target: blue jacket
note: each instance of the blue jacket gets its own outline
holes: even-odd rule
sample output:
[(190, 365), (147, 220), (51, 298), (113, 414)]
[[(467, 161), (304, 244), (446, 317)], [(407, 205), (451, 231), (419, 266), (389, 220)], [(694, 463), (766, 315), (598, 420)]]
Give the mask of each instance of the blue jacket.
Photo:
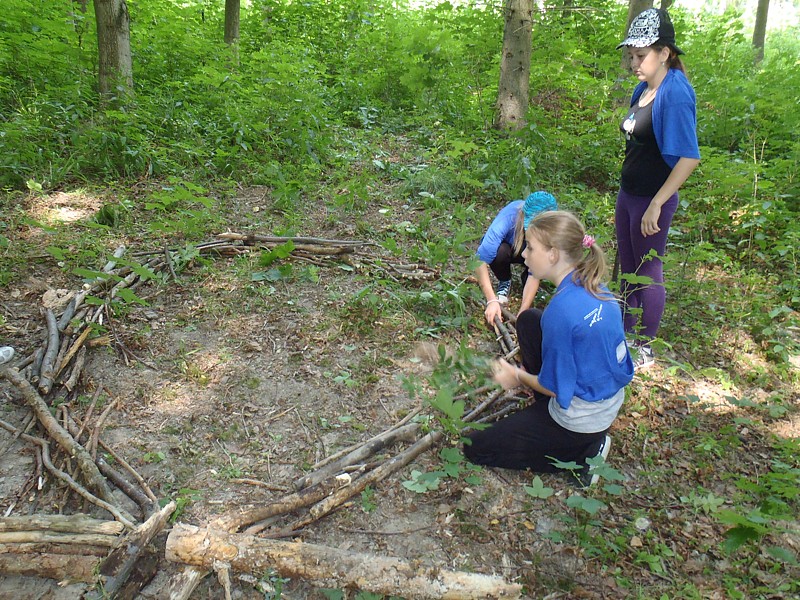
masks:
[[(670, 69), (661, 84), (654, 101), (652, 116), (655, 139), (664, 160), (672, 169), (681, 157), (699, 159), (700, 155), (696, 131), (696, 98), (694, 90), (683, 72), (677, 69)], [(647, 86), (647, 82), (640, 82), (634, 90), (630, 104), (636, 103)]]
[(524, 204), (524, 200), (516, 200), (511, 202), (501, 209), (482, 238), (476, 254), (479, 259), (485, 263), (490, 264), (495, 260), (499, 246), (504, 242), (508, 243), (513, 248), (515, 235), (514, 235), (516, 219)]

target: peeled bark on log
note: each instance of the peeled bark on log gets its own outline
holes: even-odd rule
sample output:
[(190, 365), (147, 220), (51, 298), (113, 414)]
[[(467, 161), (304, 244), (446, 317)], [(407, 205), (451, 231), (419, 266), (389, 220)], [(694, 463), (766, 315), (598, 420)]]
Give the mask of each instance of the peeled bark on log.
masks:
[(318, 587), (356, 587), (362, 590), (385, 595), (406, 596), (412, 589), (415, 599), (452, 599), (520, 598), (521, 586), (494, 576), (445, 570), (423, 566), (397, 558), (348, 552), (320, 545), (262, 539), (252, 536), (232, 534), (177, 523), (168, 536), (166, 547), (166, 558), (171, 561), (211, 569), (216, 561), (228, 564), (235, 572), (244, 572), (258, 576), (271, 569), (282, 577), (301, 578)]
[(59, 543), (83, 545), (102, 546), (109, 548), (116, 546), (119, 540), (119, 536), (113, 535), (74, 533), (49, 532), (37, 531), (12, 531), (10, 532), (0, 532), (0, 544), (23, 543)]
[(89, 583), (95, 580), (94, 574), (98, 561), (97, 556), (56, 554), (43, 553), (34, 555), (30, 554), (23, 555), (13, 554), (0, 554), (0, 574), (44, 577), (61, 581), (66, 580)]
[(22, 517), (10, 517), (0, 518), (0, 532), (45, 530), (54, 532), (114, 535), (118, 535), (124, 530), (124, 526), (116, 521), (101, 520), (80, 514), (72, 515), (33, 515)]

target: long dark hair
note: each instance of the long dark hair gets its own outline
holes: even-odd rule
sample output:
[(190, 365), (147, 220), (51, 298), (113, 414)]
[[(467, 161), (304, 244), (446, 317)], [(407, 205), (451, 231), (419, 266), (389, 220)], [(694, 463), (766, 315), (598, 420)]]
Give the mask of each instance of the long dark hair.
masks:
[(671, 69), (672, 68), (676, 69), (686, 74), (686, 69), (679, 55), (671, 45), (665, 44), (655, 44), (650, 47), (658, 53), (664, 48), (668, 48), (670, 53), (669, 59), (666, 62), (666, 66)]

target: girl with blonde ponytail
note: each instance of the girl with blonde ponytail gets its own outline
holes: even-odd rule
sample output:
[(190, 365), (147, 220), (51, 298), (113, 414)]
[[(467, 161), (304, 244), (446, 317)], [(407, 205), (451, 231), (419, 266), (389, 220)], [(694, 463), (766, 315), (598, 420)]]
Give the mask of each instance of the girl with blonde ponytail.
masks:
[(551, 461), (575, 462), (582, 467), (576, 474), (581, 485), (590, 486), (599, 478), (586, 462), (588, 458), (608, 455), (611, 440), (607, 433), (617, 415), (625, 396), (624, 388), (633, 378), (633, 365), (625, 339), (620, 305), (603, 283), (607, 270), (604, 253), (573, 214), (563, 211), (548, 211), (533, 218), (526, 232), (525, 263), (532, 277), (549, 280), (558, 287), (545, 310), (529, 309), (519, 314), (516, 326), (523, 366), (517, 367), (502, 359), (493, 364), (494, 379), (505, 389), (527, 387), (533, 389), (535, 402), (484, 430), (471, 433), (463, 452), (472, 463), (488, 466), (549, 472), (558, 470)]

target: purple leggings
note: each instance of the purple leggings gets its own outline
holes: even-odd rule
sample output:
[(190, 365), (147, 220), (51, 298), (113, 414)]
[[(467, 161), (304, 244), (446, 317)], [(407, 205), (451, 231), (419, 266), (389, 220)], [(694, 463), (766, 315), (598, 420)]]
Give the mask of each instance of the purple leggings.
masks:
[[(634, 284), (621, 279), (621, 293), (625, 301), (624, 326), (626, 333), (635, 332), (651, 340), (656, 336), (665, 307), (666, 293), (664, 282), (662, 257), (665, 253), (668, 231), (678, 204), (678, 193), (674, 194), (662, 207), (658, 224), (661, 230), (655, 235), (644, 237), (641, 232), (641, 220), (652, 199), (651, 197), (635, 196), (620, 190), (617, 198), (615, 217), (619, 254), (620, 274), (634, 274), (648, 277), (652, 280), (652, 284)], [(656, 251), (658, 258), (646, 257), (652, 249)], [(631, 309), (640, 309), (640, 313)]]

